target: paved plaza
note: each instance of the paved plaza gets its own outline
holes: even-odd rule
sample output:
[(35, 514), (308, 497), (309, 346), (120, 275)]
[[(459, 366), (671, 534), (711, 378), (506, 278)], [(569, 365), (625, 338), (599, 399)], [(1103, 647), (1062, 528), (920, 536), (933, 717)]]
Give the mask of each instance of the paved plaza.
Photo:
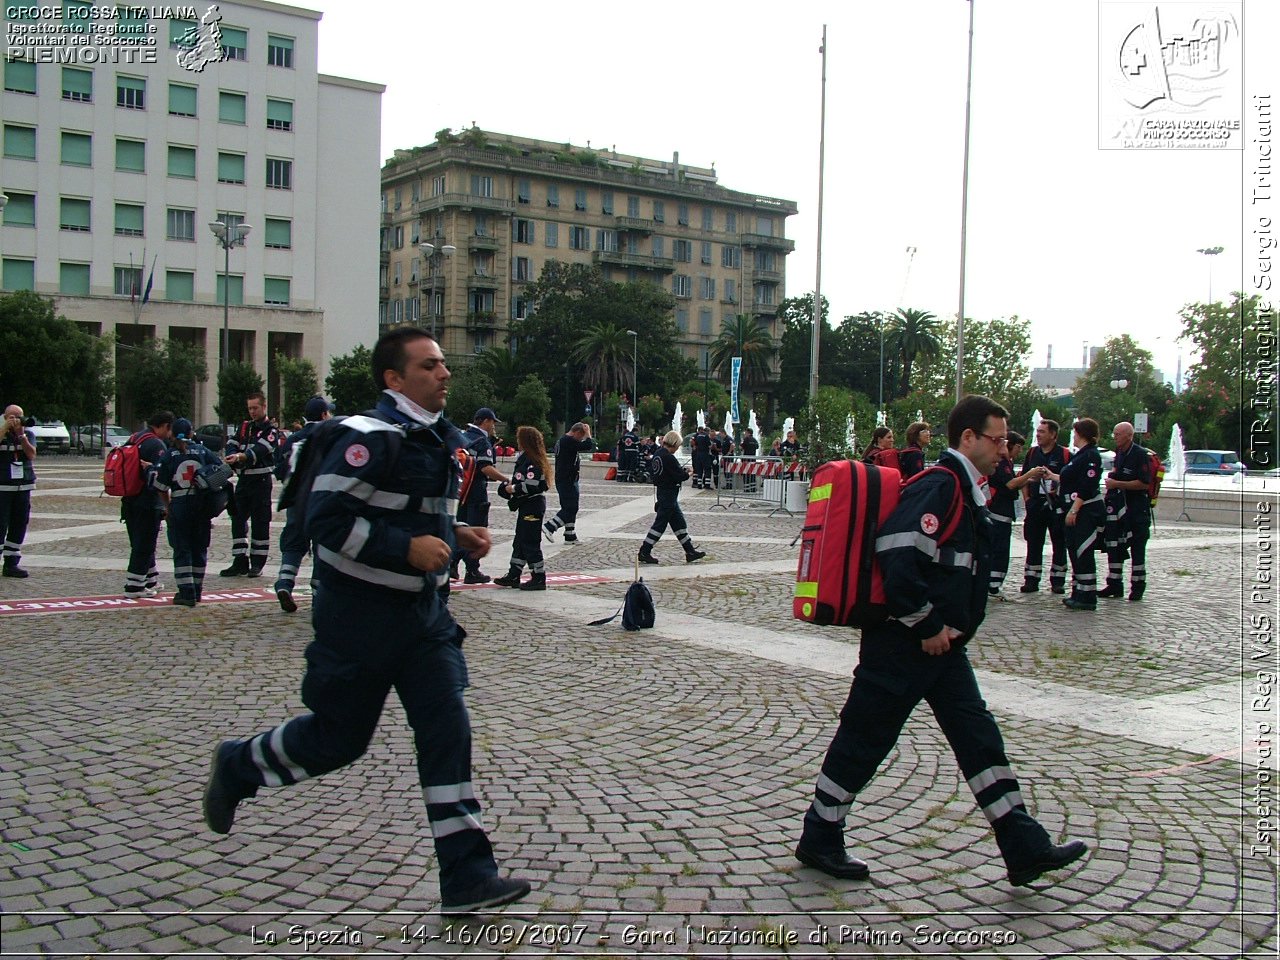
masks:
[[(1276, 829), (1274, 743), (1275, 705), (1253, 680), (1276, 657), (1256, 661), (1242, 623), (1247, 538), (1232, 528), (1161, 524), (1151, 543), (1146, 601), (1101, 603), (1097, 614), (1068, 613), (1049, 592), (1022, 597), (1020, 529), (1004, 603), (994, 603), (970, 652), (1031, 810), (1054, 835), (1086, 839), (1091, 855), (1057, 883), (1011, 889), (988, 827), (926, 707), (918, 709), (881, 773), (853, 804), (849, 849), (872, 863), (869, 882), (837, 881), (795, 862), (791, 851), (857, 657), (857, 632), (798, 623), (789, 616), (800, 517), (747, 506), (716, 510), (713, 491), (682, 494), (692, 536), (709, 558), (689, 566), (669, 534), (654, 550), (662, 565), (642, 570), (657, 603), (657, 628), (640, 634), (586, 624), (617, 610), (654, 505), (651, 487), (585, 480), (577, 546), (546, 546), (548, 573), (587, 575), (539, 594), (489, 587), (456, 591), (449, 602), (467, 631), (475, 781), (501, 865), (534, 881), (532, 897), (494, 917), (445, 924), (409, 728), (393, 696), (367, 756), (345, 770), (243, 803), (230, 836), (212, 835), (201, 820), (200, 797), (213, 744), (260, 731), (302, 710), (299, 691), (311, 604), (291, 616), (250, 595), (189, 610), (162, 603), (25, 612), (22, 600), (119, 596), (128, 546), (115, 499), (100, 497), (100, 463), (75, 457), (43, 458), (24, 557), (30, 580), (0, 579), (0, 940), (3, 956), (727, 955), (732, 956), (1276, 957), (1276, 847), (1259, 850), (1257, 832)], [(226, 518), (215, 529), (207, 590), (269, 595), (270, 580), (217, 579), (230, 554)], [(494, 502), (495, 546), (483, 569), (505, 572), (512, 516)], [(172, 589), (171, 561), (161, 533), (161, 579)]]

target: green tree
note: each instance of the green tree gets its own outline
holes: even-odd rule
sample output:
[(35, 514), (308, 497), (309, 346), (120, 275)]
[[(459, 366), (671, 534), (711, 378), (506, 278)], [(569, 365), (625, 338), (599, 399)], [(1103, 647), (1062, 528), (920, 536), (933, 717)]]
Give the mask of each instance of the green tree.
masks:
[(585, 386), (603, 392), (617, 390), (630, 392), (634, 390), (632, 380), (632, 338), (624, 329), (609, 321), (597, 321), (587, 328), (573, 343), (572, 360), (581, 366), (581, 377)]
[(372, 351), (368, 346), (360, 345), (347, 354), (331, 358), (330, 369), (325, 381), (326, 392), (339, 414), (350, 414), (369, 409), (376, 405), (381, 389), (380, 385), (375, 384), (372, 373)]
[(69, 423), (101, 422), (107, 402), (115, 391), (110, 365), (110, 342), (86, 333), (70, 320), (54, 313), (53, 301), (27, 290), (0, 296), (0, 382), (4, 394), (0, 404), (17, 403), (29, 414), (48, 419), (61, 419)]
[(171, 411), (180, 416), (190, 416), (193, 412), (196, 383), (207, 380), (206, 358), (200, 348), (172, 339), (144, 341), (141, 345), (122, 348), (119, 354), (119, 385), (122, 396), (128, 396), (139, 418), (146, 418), (161, 410)]
[[(814, 308), (813, 293), (801, 297), (785, 299), (779, 306), (778, 316), (783, 330), (779, 351), (780, 373), (777, 391), (778, 406), (781, 410), (798, 411), (808, 405), (811, 358), (811, 343)], [(830, 383), (840, 378), (834, 372), (842, 362), (838, 344), (828, 321), (829, 304), (825, 296), (822, 301), (819, 354), (819, 384)]]
[(883, 361), (884, 365), (883, 394), (886, 401), (896, 395), (896, 366), (893, 362), (892, 344), (888, 341), (888, 317), (881, 311), (865, 311), (857, 315), (847, 316), (835, 330), (835, 351), (830, 368), (835, 384), (860, 392), (877, 402), (880, 396), (881, 384), (882, 332), (884, 336)]
[(475, 412), (482, 407), (493, 407), (497, 393), (493, 382), (485, 372), (474, 363), (466, 367), (454, 372), (450, 381), (446, 412), (449, 419), (458, 426), (463, 427), (470, 422)]
[(239, 361), (233, 360), (220, 372), (217, 379), (218, 399), (215, 405), (215, 412), (221, 422), (231, 424), (242, 422), (246, 414), (246, 398), (250, 393), (263, 390), (264, 380), (251, 365)]
[[(1156, 380), (1150, 352), (1140, 347), (1128, 334), (1107, 339), (1084, 375), (1077, 379), (1074, 395), (1075, 414), (1079, 417), (1089, 417), (1099, 422), (1104, 439), (1117, 421), (1133, 421), (1136, 412), (1149, 413), (1149, 433), (1156, 438), (1163, 427), (1167, 434), (1168, 422), (1166, 418), (1173, 408), (1174, 397), (1169, 386)], [(1112, 387), (1112, 382), (1126, 381), (1124, 387)]]
[(547, 418), (551, 403), (545, 384), (537, 376), (531, 374), (525, 378), (516, 391), (510, 405), (510, 411), (506, 418), (510, 428), (508, 432), (514, 438), (516, 428), (523, 425), (533, 426), (546, 435), (550, 430)]
[(281, 423), (286, 425), (303, 420), (304, 408), (307, 400), (318, 394), (318, 378), (314, 364), (306, 358), (291, 358), (281, 353), (277, 353), (276, 364), (280, 381), (282, 398), (279, 419)]
[(710, 368), (731, 383), (732, 359), (736, 356), (742, 357), (742, 368), (740, 378), (740, 387), (753, 388), (768, 383), (771, 373), (771, 360), (777, 351), (770, 335), (757, 318), (747, 314), (739, 314), (724, 320), (719, 335), (710, 347)]
[[(667, 411), (662, 398), (654, 394), (643, 396), (636, 407), (636, 414), (639, 428), (649, 433), (657, 432), (663, 422)], [(669, 423), (669, 417), (664, 421)]]
[[(966, 318), (964, 340), (964, 393), (985, 395), (1004, 403), (1014, 392), (1029, 385), (1030, 373), (1027, 363), (1031, 345), (1030, 322), (1015, 315), (1008, 318), (998, 318), (984, 321)], [(939, 350), (936, 356), (922, 360), (915, 374), (915, 388), (954, 399), (956, 371), (956, 330), (954, 324), (941, 324), (938, 332)]]
[(938, 357), (941, 352), (939, 325), (936, 316), (926, 311), (908, 308), (897, 310), (889, 320), (889, 334), (901, 374), (898, 380), (898, 395), (904, 397), (912, 391), (911, 376), (913, 366), (919, 358), (927, 360)]
[[(854, 395), (851, 391), (837, 387), (825, 386), (819, 388), (816, 397), (795, 416), (797, 434), (805, 450), (802, 460), (811, 471), (822, 463), (854, 457), (854, 452), (849, 442), (848, 419), (851, 414), (855, 415)], [(855, 434), (860, 430), (855, 418)]]
[(522, 358), (518, 357), (506, 348), (488, 348), (475, 355), (466, 370), (473, 370), (487, 378), (494, 391), (485, 401), (484, 405), (493, 407), (501, 413), (503, 398), (509, 401), (528, 372)]

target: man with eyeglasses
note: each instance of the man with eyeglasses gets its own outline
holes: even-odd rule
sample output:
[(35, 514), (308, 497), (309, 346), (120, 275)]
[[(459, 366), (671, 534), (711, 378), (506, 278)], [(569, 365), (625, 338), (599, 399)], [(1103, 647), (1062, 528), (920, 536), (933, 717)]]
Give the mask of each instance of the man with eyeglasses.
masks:
[(993, 537), (980, 477), (991, 475), (1007, 440), (1007, 411), (985, 396), (966, 396), (953, 409), (946, 424), (949, 446), (934, 469), (903, 489), (900, 502), (877, 535), (876, 552), (890, 613), (885, 623), (862, 630), (859, 661), (835, 736), (825, 756), (795, 855), (805, 865), (841, 879), (866, 879), (870, 866), (846, 854), (843, 825), (855, 797), (893, 749), (910, 714), (922, 699), (928, 702), (979, 805), (993, 829), (1013, 886), (1024, 886), (1079, 859), (1088, 849), (1081, 840), (1055, 846), (1045, 829), (1028, 813), (1005, 751), (1001, 733), (983, 699), (965, 649), (985, 616)]

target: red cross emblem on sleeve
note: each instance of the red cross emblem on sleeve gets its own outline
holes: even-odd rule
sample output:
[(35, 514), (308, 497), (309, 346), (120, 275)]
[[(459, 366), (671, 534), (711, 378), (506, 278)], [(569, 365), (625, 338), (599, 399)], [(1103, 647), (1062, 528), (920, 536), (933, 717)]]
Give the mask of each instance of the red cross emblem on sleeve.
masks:
[(369, 461), (370, 457), (368, 449), (363, 444), (352, 444), (345, 452), (345, 459), (348, 464), (354, 467), (361, 467)]
[(939, 522), (937, 517), (931, 513), (926, 513), (921, 518), (920, 525), (923, 532), (931, 536), (936, 533), (939, 527)]

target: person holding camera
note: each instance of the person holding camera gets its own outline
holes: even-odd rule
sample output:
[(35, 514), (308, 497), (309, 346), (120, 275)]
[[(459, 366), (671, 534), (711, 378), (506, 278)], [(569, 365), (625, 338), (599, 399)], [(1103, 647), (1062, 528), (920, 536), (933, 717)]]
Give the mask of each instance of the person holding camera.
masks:
[(5, 408), (3, 436), (0, 440), (0, 539), (3, 543), (3, 577), (26, 578), (30, 573), (20, 567), (21, 549), (29, 522), (31, 493), (35, 486), (34, 460), (37, 454), (33, 433), (26, 429), (23, 422), (24, 411), (20, 406), (13, 404)]

